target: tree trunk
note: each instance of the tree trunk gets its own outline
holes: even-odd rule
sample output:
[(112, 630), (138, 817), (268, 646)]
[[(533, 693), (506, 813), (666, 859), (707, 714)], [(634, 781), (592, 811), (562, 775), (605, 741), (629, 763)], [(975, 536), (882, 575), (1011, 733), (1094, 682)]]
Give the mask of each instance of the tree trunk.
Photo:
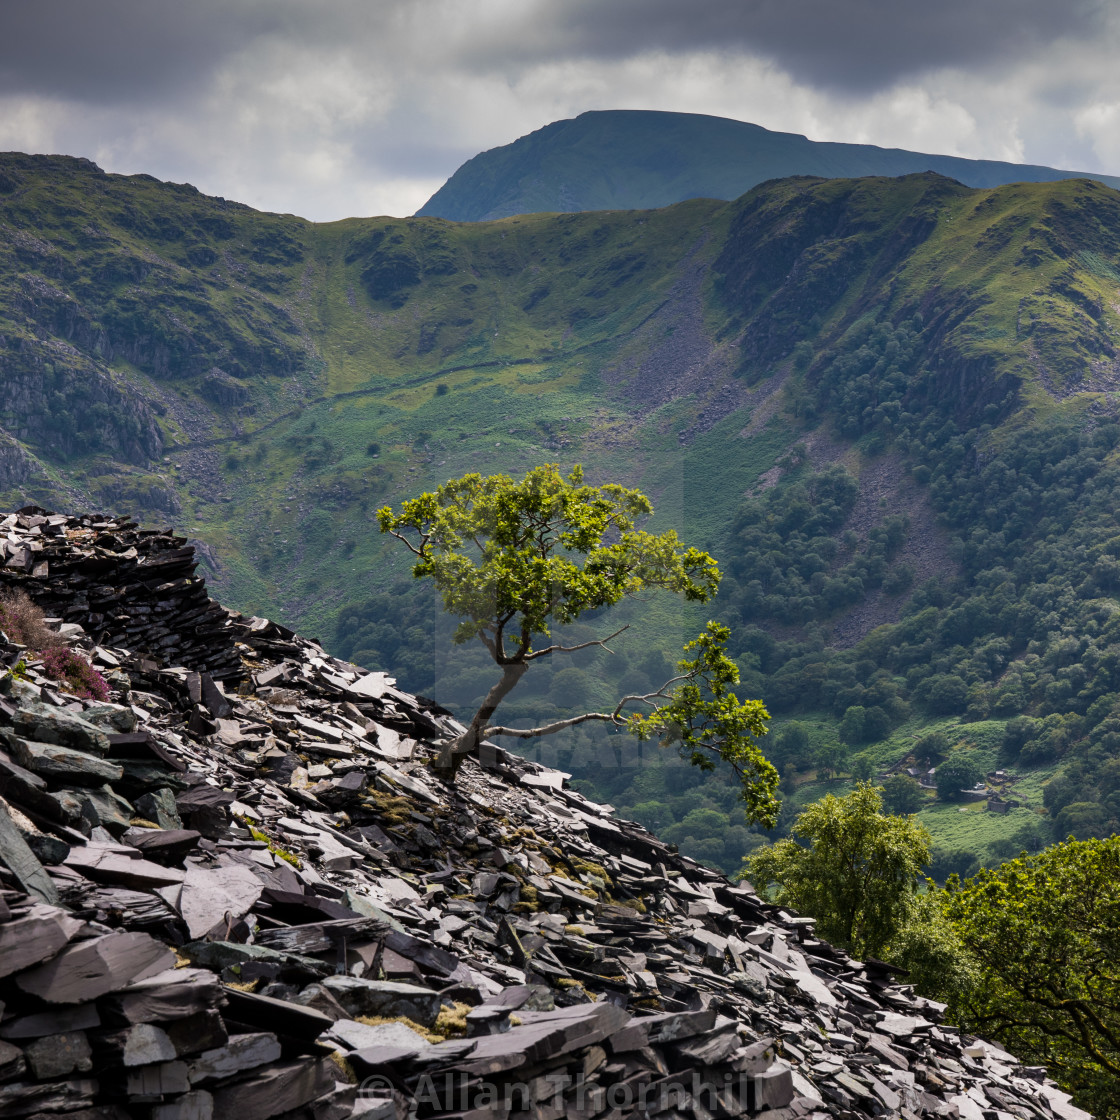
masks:
[(448, 780), (453, 781), (464, 757), (476, 753), (491, 719), (502, 701), (515, 686), (528, 669), (527, 662), (515, 662), (503, 666), (503, 674), (500, 680), (490, 689), (466, 730), (458, 739), (450, 741), (443, 746), (434, 764), (435, 772)]

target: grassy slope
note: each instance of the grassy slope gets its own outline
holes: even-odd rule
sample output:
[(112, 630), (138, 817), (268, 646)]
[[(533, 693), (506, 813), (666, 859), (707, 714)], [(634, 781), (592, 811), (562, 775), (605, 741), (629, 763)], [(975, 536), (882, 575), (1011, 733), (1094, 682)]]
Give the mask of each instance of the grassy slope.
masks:
[[(1100, 406), (1111, 391), (1099, 368), (1118, 333), (1113, 301), (1120, 271), (1120, 195), (1083, 181), (974, 192), (933, 176), (853, 182), (796, 180), (768, 185), (729, 205), (698, 201), (655, 212), (520, 217), (476, 226), (433, 220), (356, 219), (322, 226), (254, 211), (141, 177), (105, 176), (75, 161), (7, 157), (0, 167), (0, 318), (9, 406), (5, 425), (35, 457), (33, 474), (9, 487), (7, 497), (134, 507), (146, 519), (172, 519), (215, 548), (222, 567), (210, 575), (224, 599), (330, 637), (335, 612), (405, 572), (403, 556), (386, 550), (370, 524), (374, 509), (467, 470), (518, 472), (540, 461), (586, 462), (593, 476), (643, 485), (658, 501), (659, 521), (716, 550), (741, 499), (801, 436), (793, 415), (805, 372), (790, 367), (797, 342), (824, 356), (867, 316), (926, 316), (930, 367), (965, 412), (1019, 385), (1021, 405), (989, 437), (995, 447), (1027, 426)], [(38, 422), (57, 405), (59, 366), (75, 371), (70, 388), (100, 377), (159, 427), (163, 455), (137, 453), (123, 436), (66, 445)], [(638, 641), (671, 649), (697, 618), (656, 603), (638, 621)], [(230, 375), (239, 405), (215, 403), (214, 366)], [(878, 750), (884, 757), (906, 746), (900, 738)], [(948, 837), (964, 826), (938, 824)]]

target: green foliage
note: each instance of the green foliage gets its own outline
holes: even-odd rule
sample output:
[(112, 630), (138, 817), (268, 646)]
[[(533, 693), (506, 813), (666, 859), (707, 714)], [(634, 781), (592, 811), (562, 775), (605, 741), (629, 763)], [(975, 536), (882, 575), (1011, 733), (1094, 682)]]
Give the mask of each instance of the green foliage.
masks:
[(855, 955), (881, 955), (912, 914), (923, 867), (929, 860), (929, 835), (913, 818), (884, 815), (880, 790), (863, 782), (845, 797), (828, 796), (807, 808), (796, 820), (791, 831), (804, 844), (785, 838), (749, 857), (744, 870), (760, 887), (775, 882), (777, 902), (817, 918), (819, 935), (849, 949)]
[(925, 804), (925, 797), (917, 781), (908, 774), (898, 773), (890, 776), (883, 782), (883, 797), (884, 805), (890, 813), (897, 815), (909, 815), (917, 812)]
[(1034, 856), (1014, 860), (951, 887), (944, 899), (944, 913), (977, 966), (978, 982), (953, 995), (952, 1013), (965, 1029), (999, 1040), (1026, 1063), (1043, 1064), (1074, 1097), (1076, 1104), (1105, 1119), (1120, 1115), (1120, 837), (1060, 843)]
[(729, 584), (723, 596), (745, 617), (803, 623), (829, 617), (859, 601), (868, 590), (881, 587), (889, 567), (907, 536), (907, 518), (892, 514), (872, 530), (862, 550), (836, 539), (854, 507), (858, 493), (857, 481), (841, 467), (833, 467), (768, 491), (764, 497), (746, 502), (732, 526), (730, 542), (733, 558), (729, 566)]
[[(492, 722), (497, 708), (535, 660), (604, 644), (621, 633), (568, 646), (549, 639), (552, 625), (575, 623), (586, 612), (602, 610), (644, 590), (665, 589), (697, 603), (707, 601), (718, 586), (719, 568), (708, 554), (682, 544), (674, 530), (655, 535), (637, 528), (637, 519), (651, 515), (653, 508), (643, 493), (614, 484), (586, 486), (578, 465), (566, 478), (552, 465), (531, 469), (520, 482), (506, 476), (467, 475), (404, 503), (398, 515), (388, 506), (377, 511), (380, 530), (401, 540), (416, 558), (412, 571), (415, 579), (431, 579), (446, 612), (461, 619), (452, 639), (459, 645), (477, 638), (503, 673), (484, 698), (460, 741), (445, 748), (438, 769), (452, 770), (455, 758), (474, 751), (485, 734), (533, 738), (595, 720), (628, 727), (641, 740), (653, 737), (678, 746), (682, 756), (702, 770), (713, 770), (716, 757), (731, 767), (740, 781), (748, 818), (772, 825), (777, 818), (777, 773), (763, 757), (755, 739), (765, 733), (766, 710), (760, 701), (740, 702), (729, 688), (740, 679), (737, 667), (724, 652), (730, 631), (712, 622), (698, 638), (686, 645), (679, 675), (656, 692), (622, 697), (612, 713), (585, 713), (531, 729), (499, 727)], [(555, 683), (565, 695), (585, 679), (575, 667), (557, 675)], [(647, 715), (621, 716), (624, 706), (640, 702), (654, 709)]]
[(520, 483), (505, 475), (467, 475), (402, 504), (400, 515), (387, 506), (377, 511), (380, 530), (401, 540), (417, 558), (411, 572), (416, 579), (431, 578), (447, 612), (462, 619), (453, 638), (458, 645), (478, 637), (499, 665), (531, 660), (557, 652), (556, 646), (534, 647), (534, 639), (549, 636), (551, 622), (572, 623), (584, 612), (608, 607), (646, 588), (662, 588), (698, 602), (707, 601), (718, 585), (718, 566), (707, 553), (683, 546), (674, 530), (656, 535), (635, 528), (637, 518), (652, 514), (652, 506), (641, 492), (614, 484), (586, 486), (579, 466), (566, 479), (554, 465), (532, 469)]
[(776, 792), (780, 775), (762, 754), (757, 741), (766, 731), (767, 711), (760, 700), (739, 701), (729, 688), (739, 681), (739, 671), (723, 650), (731, 632), (725, 627), (709, 621), (705, 632), (685, 646), (685, 652), (695, 654), (679, 661), (681, 681), (672, 691), (670, 699), (647, 716), (635, 714), (629, 721), (631, 730), (642, 740), (660, 736), (663, 745), (677, 745), (682, 758), (704, 771), (714, 770), (717, 758), (731, 767), (738, 779), (748, 819), (770, 828), (776, 823), (779, 807)]
[(944, 801), (959, 801), (964, 799), (965, 791), (970, 790), (977, 785), (983, 776), (978, 764), (964, 751), (954, 753), (936, 767), (935, 781), (938, 797)]
[(882, 707), (874, 706), (867, 708), (862, 705), (854, 705), (846, 709), (839, 728), (839, 737), (841, 742), (851, 745), (857, 745), (880, 740), (890, 731), (890, 718)]
[(907, 970), (906, 982), (913, 985), (919, 994), (958, 1004), (969, 996), (980, 981), (978, 968), (956, 928), (945, 915), (943, 905), (944, 894), (929, 880), (925, 889), (916, 894), (913, 907), (905, 923), (892, 938), (887, 958)]
[(944, 883), (954, 876), (965, 878), (973, 874), (979, 869), (980, 861), (977, 853), (967, 848), (933, 847), (929, 868), (929, 875), (938, 882)]

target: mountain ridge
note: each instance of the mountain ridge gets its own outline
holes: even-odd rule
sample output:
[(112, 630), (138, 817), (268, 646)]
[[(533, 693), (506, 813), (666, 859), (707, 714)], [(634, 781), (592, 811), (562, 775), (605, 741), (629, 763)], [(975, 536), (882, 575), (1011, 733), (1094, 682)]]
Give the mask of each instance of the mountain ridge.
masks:
[(764, 181), (800, 175), (840, 178), (882, 175), (891, 176), (933, 171), (972, 187), (989, 187), (1022, 181), (1035, 182), (1087, 177), (1120, 188), (1120, 177), (1023, 164), (930, 154), (864, 144), (812, 141), (799, 134), (775, 132), (753, 124), (715, 116), (638, 110), (598, 110), (549, 124), (510, 143), (482, 152), (464, 163), (415, 214), (464, 221), (492, 220), (523, 213), (658, 208), (695, 197), (733, 200)]

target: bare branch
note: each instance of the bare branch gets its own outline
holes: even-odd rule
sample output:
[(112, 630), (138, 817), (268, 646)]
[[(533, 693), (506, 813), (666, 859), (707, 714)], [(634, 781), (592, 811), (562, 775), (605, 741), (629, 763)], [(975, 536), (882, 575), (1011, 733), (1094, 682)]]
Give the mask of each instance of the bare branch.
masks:
[(528, 661), (556, 652), (573, 652), (595, 646), (607, 648), (605, 644), (629, 629), (629, 623), (612, 634), (602, 639), (591, 640), (569, 647), (557, 644), (538, 650), (534, 651), (524, 659)]
[(674, 684), (680, 681), (688, 679), (688, 675), (682, 675), (671, 679), (661, 686), (659, 690), (648, 694), (640, 695), (635, 694), (626, 696), (619, 700), (614, 713), (617, 716), (625, 705), (631, 702), (645, 703), (655, 707), (654, 699), (669, 699), (670, 695), (667, 690)]
[(505, 735), (518, 738), (529, 738), (538, 737), (550, 734), (590, 721), (610, 722), (619, 725), (625, 722), (614, 713), (586, 713), (539, 727), (530, 729), (518, 729), (499, 726), (485, 728), (484, 735)]
[(419, 548), (413, 546), (409, 539), (397, 530), (389, 530), (390, 535), (403, 542), (408, 549), (415, 555), (422, 558), (424, 554), (423, 550), (427, 543), (428, 539), (426, 535), (422, 536)]
[(658, 691), (643, 695), (628, 695), (620, 700), (612, 713), (586, 713), (536, 728), (526, 729), (519, 729), (496, 726), (484, 727), (480, 733), (484, 735), (506, 735), (519, 738), (541, 737), (589, 721), (609, 722), (619, 726), (625, 725), (626, 721), (621, 714), (623, 708), (627, 703), (640, 702), (655, 706), (655, 699), (668, 699), (667, 689), (676, 682), (688, 678), (682, 675), (669, 681)]

